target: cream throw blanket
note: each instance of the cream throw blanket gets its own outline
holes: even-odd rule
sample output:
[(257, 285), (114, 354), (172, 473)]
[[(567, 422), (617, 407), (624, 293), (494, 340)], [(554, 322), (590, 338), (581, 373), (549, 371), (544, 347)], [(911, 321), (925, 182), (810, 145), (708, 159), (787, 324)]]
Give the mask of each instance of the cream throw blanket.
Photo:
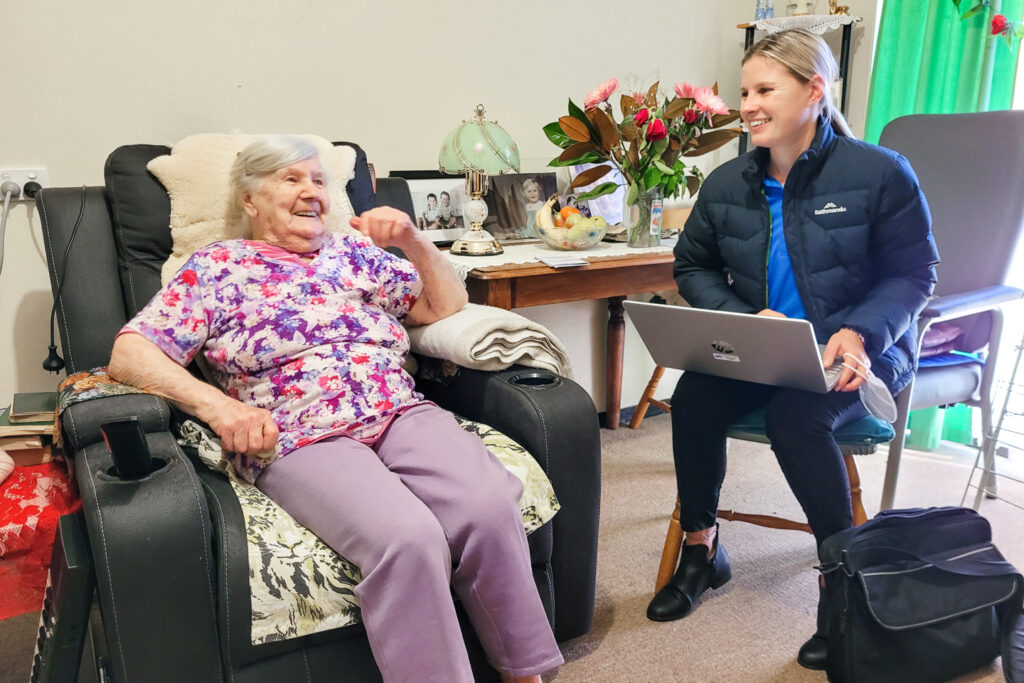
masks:
[(425, 355), (449, 360), (463, 367), (488, 371), (504, 369), (513, 364), (519, 364), (546, 369), (572, 379), (572, 372), (568, 356), (563, 345), (547, 328), (516, 313), (495, 307), (473, 304), (467, 304), (460, 312), (429, 325), (408, 328), (413, 351)]

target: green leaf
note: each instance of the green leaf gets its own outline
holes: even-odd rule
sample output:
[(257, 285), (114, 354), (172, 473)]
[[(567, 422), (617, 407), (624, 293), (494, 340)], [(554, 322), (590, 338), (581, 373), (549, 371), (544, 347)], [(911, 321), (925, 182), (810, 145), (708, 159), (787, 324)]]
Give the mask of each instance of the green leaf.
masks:
[(654, 159), (654, 166), (658, 168), (662, 173), (669, 176), (674, 175), (675, 172), (674, 169), (668, 166), (663, 162), (659, 159)]
[(660, 184), (663, 176), (662, 172), (654, 166), (650, 166), (643, 174), (642, 179), (643, 186), (647, 188), (652, 188)]
[(547, 164), (548, 166), (557, 167), (571, 166), (586, 163), (592, 163), (605, 160), (605, 158), (594, 152), (589, 152), (579, 157), (565, 160), (561, 160), (557, 157)]
[(985, 10), (988, 5), (987, 1), (984, 0), (969, 9), (961, 16), (961, 21), (972, 17)]
[(953, 4), (957, 9), (959, 12), (960, 5), (962, 0), (952, 0)]
[(570, 115), (576, 118), (585, 123), (589, 122), (583, 110), (578, 106), (570, 99), (568, 101), (568, 111)]
[(627, 196), (627, 204), (635, 204), (639, 193), (638, 187), (635, 182), (631, 182), (629, 186), (629, 190)]
[(599, 185), (587, 192), (579, 194), (576, 200), (580, 201), (592, 199), (615, 192), (619, 186), (617, 183), (611, 182), (607, 182)]
[(564, 149), (572, 145), (574, 141), (562, 132), (560, 124), (556, 121), (548, 124), (543, 129), (544, 133), (551, 142)]
[(665, 196), (673, 197), (677, 196), (680, 184), (680, 180), (679, 176), (673, 174), (673, 175), (669, 177), (665, 185), (664, 192)]

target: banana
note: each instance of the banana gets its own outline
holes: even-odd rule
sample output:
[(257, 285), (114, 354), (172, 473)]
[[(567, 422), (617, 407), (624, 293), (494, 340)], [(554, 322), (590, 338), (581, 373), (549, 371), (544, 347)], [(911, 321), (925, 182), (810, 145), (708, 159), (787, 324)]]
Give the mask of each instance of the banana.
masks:
[(542, 207), (537, 210), (534, 221), (536, 225), (549, 230), (554, 228), (553, 215), (552, 209), (554, 204), (557, 200), (557, 194), (553, 194), (545, 203)]

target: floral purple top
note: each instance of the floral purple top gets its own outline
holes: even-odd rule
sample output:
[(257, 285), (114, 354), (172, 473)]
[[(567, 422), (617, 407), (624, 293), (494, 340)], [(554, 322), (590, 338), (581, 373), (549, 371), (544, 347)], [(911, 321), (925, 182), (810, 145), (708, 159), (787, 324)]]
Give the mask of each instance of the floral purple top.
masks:
[[(423, 289), (415, 266), (373, 245), (366, 237), (328, 234), (319, 253), (308, 264), (274, 259), (244, 240), (218, 242), (197, 250), (171, 281), (121, 330), (139, 333), (181, 365), (187, 365), (201, 348), (218, 384), (234, 399), (269, 410), (281, 433), (276, 450), (280, 456), (328, 436), (345, 435), (364, 441), (372, 440), (399, 411), (423, 401), (410, 375), (402, 369), (410, 342), (402, 323)], [(265, 465), (233, 457), (238, 473), (253, 482)]]

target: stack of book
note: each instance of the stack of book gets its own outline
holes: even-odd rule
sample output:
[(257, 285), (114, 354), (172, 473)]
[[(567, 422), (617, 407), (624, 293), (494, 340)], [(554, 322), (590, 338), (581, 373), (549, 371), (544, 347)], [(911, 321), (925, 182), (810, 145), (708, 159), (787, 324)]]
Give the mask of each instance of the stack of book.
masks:
[(51, 443), (56, 400), (56, 394), (51, 392), (15, 394), (11, 408), (0, 413), (0, 448), (12, 457), (16, 466), (36, 465), (49, 462), (51, 458)]

